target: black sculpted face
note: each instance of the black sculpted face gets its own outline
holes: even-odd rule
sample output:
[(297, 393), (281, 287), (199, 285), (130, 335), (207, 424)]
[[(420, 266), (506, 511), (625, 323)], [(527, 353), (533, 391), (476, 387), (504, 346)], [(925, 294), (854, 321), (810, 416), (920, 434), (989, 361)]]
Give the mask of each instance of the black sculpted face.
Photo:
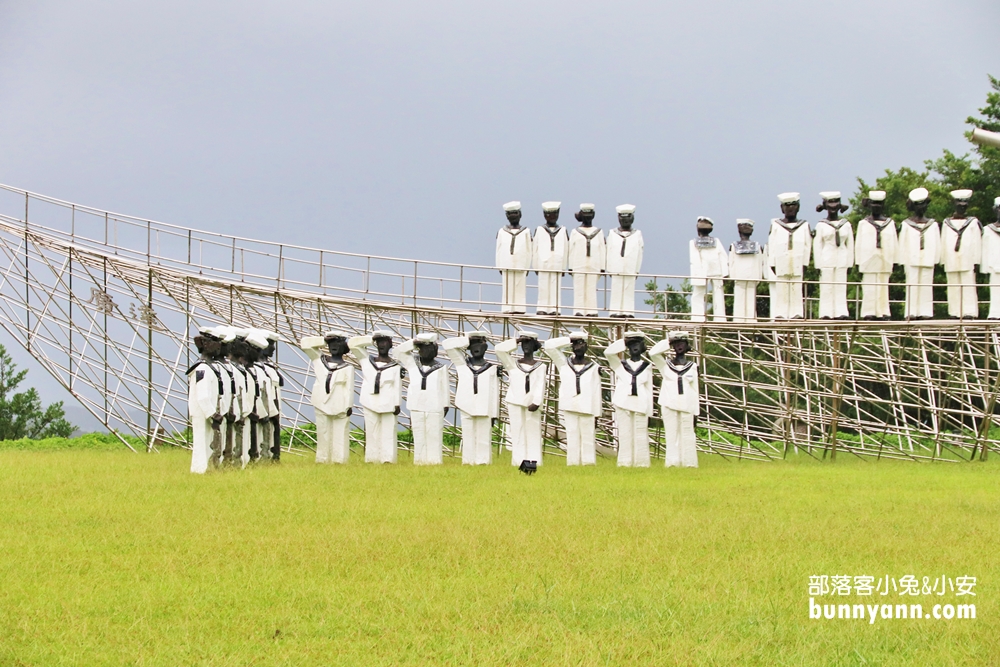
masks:
[(969, 206), (969, 201), (965, 200), (956, 200), (954, 206), (955, 210), (954, 217), (958, 219), (964, 219), (966, 216), (967, 210)]
[(739, 223), (738, 226), (738, 233), (742, 239), (749, 239), (753, 232), (753, 226), (747, 223)]
[(437, 343), (418, 343), (417, 348), (418, 356), (422, 364), (426, 366), (433, 364), (438, 354), (438, 347)]
[(626, 346), (632, 360), (637, 360), (646, 351), (647, 347), (644, 338), (631, 338), (626, 340)]
[(797, 220), (797, 216), (800, 209), (800, 202), (796, 201), (797, 202), (781, 203), (781, 210), (783, 215), (787, 221), (793, 221)]
[(670, 343), (671, 347), (674, 351), (676, 356), (682, 356), (687, 354), (690, 350), (690, 346), (688, 341), (683, 339), (675, 340)]
[(276, 347), (276, 342), (269, 340), (266, 348), (261, 351), (261, 356), (264, 358), (270, 358), (275, 351)]
[(338, 337), (328, 340), (327, 343), (330, 354), (335, 357), (341, 357), (348, 352), (348, 345), (346, 339)]
[(508, 222), (511, 227), (518, 227), (522, 216), (520, 209), (515, 211), (507, 211), (506, 215)]
[(547, 225), (553, 227), (557, 226), (560, 213), (558, 209), (553, 211), (544, 211), (543, 214)]
[(581, 211), (583, 210), (577, 212), (574, 216), (576, 220), (580, 222), (583, 227), (591, 227), (593, 222), (595, 218), (595, 213), (593, 210), (587, 211)]
[(540, 344), (537, 339), (531, 338), (525, 338), (520, 340), (520, 346), (523, 354), (527, 356), (531, 356), (541, 348)]
[(929, 198), (919, 202), (914, 202), (911, 200), (907, 200), (907, 209), (911, 212), (912, 216), (911, 217), (915, 219), (919, 219), (923, 218), (929, 205)]
[(470, 357), (477, 362), (483, 359), (488, 349), (488, 344), (486, 340), (482, 338), (472, 338), (470, 342), (468, 350)]
[(393, 342), (391, 338), (385, 337), (379, 337), (374, 339), (374, 344), (378, 352), (378, 357), (387, 357), (389, 352), (393, 346)]
[(624, 231), (630, 231), (634, 223), (634, 214), (630, 213), (620, 213), (619, 216), (619, 222), (620, 228)]
[(588, 350), (588, 342), (583, 339), (575, 339), (571, 341), (571, 348), (575, 356), (581, 358), (585, 355)]

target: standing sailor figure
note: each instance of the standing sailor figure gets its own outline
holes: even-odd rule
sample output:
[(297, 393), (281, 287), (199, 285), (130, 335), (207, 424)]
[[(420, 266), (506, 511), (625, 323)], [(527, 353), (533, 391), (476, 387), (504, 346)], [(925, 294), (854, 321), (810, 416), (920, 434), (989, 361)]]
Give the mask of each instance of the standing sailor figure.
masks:
[[(549, 339), (544, 345), (544, 351), (558, 368), (560, 378), (558, 406), (566, 434), (566, 456), (568, 465), (596, 465), (596, 419), (601, 415), (602, 403), (600, 367), (586, 356), (588, 348), (588, 334), (583, 331), (576, 331), (565, 337)], [(566, 357), (565, 348), (572, 348), (572, 356)]]
[(898, 263), (904, 266), (906, 281), (906, 297), (905, 318), (917, 320), (933, 318), (933, 285), (934, 267), (941, 261), (941, 237), (938, 222), (924, 216), (929, 204), (929, 191), (923, 187), (912, 190), (908, 195), (907, 208), (912, 214), (901, 225), (898, 241)]
[(437, 465), (443, 463), (443, 437), (444, 419), (449, 410), (450, 387), (447, 365), (437, 360), (438, 347), (436, 334), (429, 332), (420, 334), (390, 351), (390, 355), (407, 370), (409, 377), (406, 393), (407, 405), (410, 416), (414, 447), (413, 460), (414, 465)]
[[(541, 347), (537, 335), (532, 332), (519, 332), (516, 339), (505, 340), (496, 346), (495, 351), (509, 378), (505, 400), (510, 424), (511, 464), (518, 467), (525, 459), (542, 465), (542, 413), (538, 410), (545, 400), (546, 389), (547, 365), (533, 356)], [(519, 359), (513, 356), (519, 343), (522, 350), (522, 355)]]
[(993, 210), (998, 221), (985, 226), (982, 235), (982, 256), (980, 266), (980, 272), (989, 274), (990, 294), (990, 304), (988, 319), (993, 320), (1000, 319), (1000, 196), (995, 198)]
[(483, 465), (492, 463), (492, 424), (499, 415), (499, 377), (503, 367), (484, 358), (488, 345), (485, 334), (474, 331), (468, 335), (446, 339), (443, 345), (446, 353), (456, 367), (458, 378), (454, 401), (456, 408), (460, 411), (462, 435), (462, 464)]
[[(315, 378), (311, 394), (311, 403), (314, 407), (317, 439), (316, 462), (345, 464), (349, 462), (350, 450), (349, 437), (353, 405), (355, 378), (355, 368), (343, 358), (348, 351), (348, 334), (341, 331), (329, 331), (322, 337), (315, 336), (303, 338), (300, 346), (312, 362)], [(322, 352), (323, 346), (327, 348), (327, 355)]]
[[(615, 409), (614, 416), (618, 439), (618, 466), (631, 467), (650, 467), (650, 456), (648, 430), (648, 421), (653, 411), (654, 400), (651, 363), (641, 356), (646, 350), (645, 336), (640, 332), (631, 331), (625, 333), (623, 338), (612, 343), (604, 352), (615, 378), (612, 400)], [(623, 360), (618, 355), (627, 351), (628, 358)]]
[(227, 326), (218, 326), (214, 331), (216, 336), (220, 339), (221, 346), (218, 362), (225, 392), (223, 402), (226, 408), (224, 415), (225, 419), (221, 429), (224, 434), (220, 462), (227, 465), (233, 464), (239, 457), (239, 446), (235, 441), (237, 414), (241, 412), (241, 405), (243, 398), (238, 381), (238, 372), (235, 366), (230, 362), (231, 347), (235, 342), (235, 328)]
[(250, 373), (247, 369), (249, 353), (246, 338), (247, 330), (233, 329), (235, 340), (229, 344), (231, 364), (233, 368), (238, 397), (234, 405), (235, 420), (233, 426), (233, 463), (245, 467), (250, 459), (250, 432), (252, 428), (249, 417), (254, 408), (254, 403), (257, 396), (257, 386)]
[(209, 327), (202, 327), (194, 338), (194, 343), (202, 358), (186, 371), (189, 378), (189, 397), (188, 404), (193, 436), (192, 459), (190, 469), (192, 473), (202, 474), (207, 471), (212, 453), (216, 448), (221, 451), (222, 436), (221, 431), (224, 415), (222, 411), (223, 383), (218, 369), (213, 362), (222, 346)]
[(749, 219), (738, 219), (737, 224), (740, 240), (730, 246), (728, 261), (730, 278), (734, 281), (733, 296), (733, 322), (755, 322), (757, 318), (756, 305), (756, 293), (758, 281), (767, 280), (768, 270), (765, 263), (766, 249), (750, 239), (754, 228), (754, 221)]
[(819, 318), (824, 319), (849, 319), (847, 296), (847, 271), (854, 263), (854, 236), (852, 226), (848, 220), (839, 216), (850, 207), (841, 203), (841, 193), (836, 191), (820, 192), (823, 203), (817, 206), (817, 212), (827, 211), (827, 218), (818, 221), (813, 242), (813, 252), (814, 264), (820, 271)]
[[(671, 331), (667, 339), (656, 344), (650, 352), (650, 358), (661, 374), (662, 382), (658, 402), (664, 425), (665, 439), (665, 466), (698, 467), (697, 450), (693, 418), (700, 413), (697, 364), (686, 356), (690, 349), (688, 334), (683, 331)], [(669, 359), (665, 356), (672, 347), (674, 357)]]
[(975, 266), (981, 264), (982, 254), (982, 230), (980, 222), (977, 217), (965, 215), (973, 192), (969, 189), (958, 189), (950, 193), (954, 201), (954, 215), (944, 219), (941, 230), (942, 261), (946, 273), (947, 283), (948, 313), (951, 318), (979, 318), (979, 313), (977, 289), (975, 275)]
[(269, 425), (274, 403), (273, 397), (275, 389), (265, 368), (260, 362), (262, 352), (270, 345), (263, 331), (250, 329), (246, 338), (249, 353), (247, 370), (256, 386), (253, 408), (250, 414), (250, 459), (256, 461), (270, 456), (270, 448), (273, 441), (273, 430), (264, 428)]
[[(365, 461), (371, 463), (395, 463), (397, 459), (397, 422), (402, 396), (402, 367), (390, 354), (393, 344), (391, 332), (379, 330), (369, 335), (356, 336), (349, 339), (348, 344), (351, 354), (359, 363), (362, 373), (362, 383), (359, 402), (364, 409), (365, 435)], [(368, 355), (368, 348), (373, 345), (377, 348), (377, 355)]]
[(710, 283), (712, 287), (712, 301), (713, 321), (726, 321), (723, 279), (729, 274), (727, 254), (720, 240), (710, 236), (715, 224), (710, 218), (701, 216), (696, 221), (697, 237), (689, 242), (690, 280), (692, 286), (691, 321), (705, 322), (707, 288)]
[(601, 273), (605, 273), (606, 261), (606, 242), (603, 232), (592, 225), (596, 215), (593, 203), (583, 203), (574, 217), (582, 224), (569, 235), (567, 266), (573, 276), (574, 316), (595, 316), (599, 315), (597, 299), (598, 279)]
[(644, 244), (641, 231), (633, 229), (635, 205), (625, 204), (616, 207), (619, 220), (619, 227), (610, 231), (607, 240), (607, 253), (606, 270), (612, 277), (609, 311), (610, 317), (634, 318), (635, 298), (635, 282), (641, 268)]
[(886, 320), (890, 319), (889, 282), (898, 251), (898, 242), (895, 221), (883, 215), (886, 192), (882, 191), (869, 191), (867, 197), (862, 200), (862, 206), (869, 209), (870, 213), (858, 223), (855, 251), (856, 264), (862, 275), (862, 287), (861, 318), (867, 320)]
[(772, 219), (768, 239), (768, 265), (776, 276), (770, 286), (770, 307), (772, 319), (802, 319), (804, 314), (803, 289), (804, 267), (809, 263), (811, 247), (811, 236), (808, 222), (797, 218), (800, 206), (799, 192), (787, 192), (778, 195), (783, 218)]
[(530, 230), (520, 226), (521, 214), (521, 202), (513, 201), (503, 205), (509, 224), (498, 231), (496, 239), (496, 266), (500, 271), (502, 278), (502, 313), (522, 314), (526, 312), (526, 278), (532, 262), (532, 242)]
[(568, 248), (568, 236), (565, 228), (558, 225), (561, 202), (544, 202), (542, 206), (546, 224), (538, 227), (532, 240), (532, 250), (533, 254), (532, 265), (538, 276), (538, 296), (536, 313), (540, 315), (558, 315), (560, 308), (560, 287), (561, 277), (567, 268)]
[(263, 333), (268, 343), (266, 348), (261, 351), (259, 364), (267, 375), (270, 383), (271, 392), (268, 403), (268, 419), (263, 422), (264, 441), (261, 446), (265, 456), (269, 455), (273, 462), (279, 462), (281, 451), (281, 435), (280, 422), (282, 403), (282, 388), (284, 384), (283, 378), (276, 365), (271, 359), (275, 352), (277, 343), (280, 339), (277, 333), (265, 331)]

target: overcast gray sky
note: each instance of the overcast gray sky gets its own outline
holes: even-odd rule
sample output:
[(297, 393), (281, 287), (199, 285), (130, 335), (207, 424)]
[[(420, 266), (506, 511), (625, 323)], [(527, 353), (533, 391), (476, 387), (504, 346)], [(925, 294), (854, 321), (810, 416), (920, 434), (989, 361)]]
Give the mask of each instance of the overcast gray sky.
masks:
[[(493, 233), (504, 221), (501, 203), (519, 198), (531, 225), (540, 224), (542, 200), (562, 200), (567, 224), (580, 201), (596, 202), (599, 227), (613, 225), (615, 204), (636, 203), (636, 223), (646, 237), (645, 271), (686, 273), (686, 243), (698, 214), (714, 217), (721, 239), (732, 240), (737, 216), (765, 221), (779, 212), (775, 193), (792, 189), (804, 193), (804, 211), (811, 211), (820, 190), (853, 190), (856, 175), (872, 179), (885, 169), (919, 165), (945, 148), (966, 152), (963, 120), (985, 102), (989, 73), (1000, 76), (1000, 4), (994, 0), (671, 2), (508, 1), (504, 2), (252, 2), (89, 0), (85, 2), (0, 1), (0, 182), (86, 204), (182, 225), (342, 250), (481, 264), (492, 263)], [(62, 397), (35, 372), (31, 375), (49, 399)]]

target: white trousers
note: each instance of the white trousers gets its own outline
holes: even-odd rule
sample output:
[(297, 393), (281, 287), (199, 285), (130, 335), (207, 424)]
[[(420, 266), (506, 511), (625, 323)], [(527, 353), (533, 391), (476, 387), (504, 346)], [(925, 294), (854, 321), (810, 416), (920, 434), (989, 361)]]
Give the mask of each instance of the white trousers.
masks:
[(618, 454), (617, 465), (621, 467), (650, 467), (650, 453), (648, 433), (648, 416), (642, 413), (619, 408), (615, 408), (614, 419), (618, 437)]
[(885, 317), (890, 315), (889, 287), (890, 273), (881, 273), (870, 272), (862, 274), (862, 296), (860, 317)]
[(349, 441), (350, 419), (347, 415), (331, 416), (316, 410), (315, 420), (317, 436), (316, 463), (334, 463), (343, 464), (348, 463), (350, 454)]
[(803, 317), (804, 313), (802, 275), (792, 275), (790, 276), (777, 276), (776, 280), (769, 282), (771, 319), (790, 319), (794, 317)]
[(904, 267), (906, 282), (906, 294), (905, 317), (933, 317), (933, 279), (934, 267), (909, 266), (908, 265)]
[(560, 284), (561, 272), (537, 271), (538, 280), (537, 313), (559, 313)]
[(633, 315), (635, 308), (635, 290), (636, 276), (632, 275), (612, 275), (611, 288), (609, 303), (609, 315)]
[(462, 435), (462, 463), (472, 465), (489, 465), (492, 461), (492, 419), (487, 416), (472, 416), (460, 410)]
[(598, 316), (598, 307), (597, 294), (599, 273), (589, 273), (573, 272), (573, 279), (574, 301), (574, 315)]
[(756, 296), (757, 282), (749, 281), (734, 281), (734, 289), (733, 322), (752, 322), (756, 321)]
[(991, 273), (989, 281), (990, 289), (990, 307), (988, 317), (990, 319), (1000, 319), (1000, 273)]
[(511, 462), (512, 466), (519, 466), (523, 460), (536, 461), (538, 465), (542, 465), (542, 429), (541, 410), (529, 411), (527, 407), (508, 404), (507, 407), (510, 424)]
[(566, 435), (567, 443), (567, 466), (582, 465), (596, 465), (596, 434), (595, 419), (594, 415), (564, 411), (561, 414)]
[(507, 313), (522, 313), (526, 312), (526, 281), (527, 271), (517, 270), (502, 270), (503, 295), (502, 296), (502, 312)]
[(947, 288), (948, 310), (950, 316), (968, 318), (978, 318), (979, 312), (975, 275), (973, 270), (957, 272), (946, 272)]
[(395, 463), (397, 459), (397, 418), (393, 412), (380, 413), (365, 409), (364, 413), (365, 429), (365, 461), (371, 463)]
[(665, 436), (665, 467), (673, 466), (698, 467), (697, 452), (694, 425), (694, 415), (691, 413), (674, 410), (661, 406), (661, 414), (663, 419)]
[(197, 474), (202, 474), (206, 472), (208, 468), (213, 432), (210, 419), (192, 419), (192, 432), (193, 438), (192, 457), (190, 471)]
[(258, 423), (259, 435), (258, 444), (260, 457), (268, 459), (273, 458), (274, 453), (272, 449), (274, 445), (274, 425), (270, 418), (263, 418)]
[[(713, 321), (726, 321), (723, 281), (721, 278), (708, 278), (705, 282), (711, 284), (713, 292), (712, 303)], [(691, 317), (691, 321), (706, 322), (706, 300), (708, 284), (692, 286)]]
[(443, 411), (428, 412), (411, 410), (410, 415), (414, 446), (413, 463), (417, 465), (437, 465), (443, 463), (443, 434), (444, 416)]
[(849, 316), (847, 297), (847, 268), (843, 267), (825, 268), (820, 270), (819, 309), (819, 317), (837, 318)]

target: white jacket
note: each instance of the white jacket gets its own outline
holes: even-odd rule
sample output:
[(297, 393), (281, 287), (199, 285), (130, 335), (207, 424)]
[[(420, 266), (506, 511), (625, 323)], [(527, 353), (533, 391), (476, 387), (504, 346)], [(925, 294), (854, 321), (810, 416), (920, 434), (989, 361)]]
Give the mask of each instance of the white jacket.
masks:
[(710, 247), (699, 247), (696, 239), (689, 240), (690, 281), (693, 286), (705, 286), (707, 278), (722, 278), (729, 274), (729, 264), (727, 254), (720, 240), (712, 237), (714, 244)]
[(782, 225), (783, 219), (772, 219), (767, 245), (768, 253), (768, 266), (772, 267), (775, 275), (782, 277), (801, 277), (805, 266), (809, 263), (811, 248), (811, 237), (808, 222), (804, 221), (791, 233)]
[[(856, 263), (861, 273), (891, 273), (898, 253), (898, 239), (895, 221), (890, 218), (882, 221), (872, 221), (869, 217), (859, 221), (857, 231), (855, 247), (855, 257)], [(876, 225), (884, 225), (880, 233)]]
[(566, 270), (568, 258), (568, 236), (565, 227), (557, 227), (551, 235), (548, 225), (542, 225), (537, 228), (532, 239), (532, 249), (533, 253), (532, 268), (537, 271), (562, 272)]
[(568, 270), (589, 273), (598, 273), (605, 270), (606, 264), (606, 254), (607, 248), (605, 236), (599, 228), (592, 227), (585, 234), (583, 227), (576, 227), (569, 235), (567, 266)]
[(532, 242), (530, 229), (521, 226), (515, 230), (505, 226), (498, 231), (496, 239), (496, 267), (500, 269), (527, 270), (531, 269), (532, 253)]
[(443, 343), (444, 351), (456, 368), (458, 377), (454, 401), (456, 408), (471, 416), (498, 418), (499, 414), (499, 364), (487, 361), (485, 365), (475, 371), (469, 366), (466, 351), (469, 345), (469, 337), (461, 336), (447, 339)]
[(683, 365), (675, 365), (672, 359), (668, 359), (665, 355), (673, 353), (668, 341), (664, 340), (657, 343), (650, 352), (650, 359), (661, 374), (662, 382), (658, 400), (658, 404), (663, 408), (698, 415), (700, 411), (700, 403), (697, 364), (690, 359)]
[(728, 257), (729, 277), (735, 281), (758, 282), (762, 280), (767, 280), (769, 276), (766, 267), (766, 246), (762, 247), (758, 243), (750, 241), (753, 252), (740, 253), (736, 251), (740, 248), (737, 243), (731, 244)]
[(316, 349), (303, 349), (312, 360), (315, 378), (311, 394), (311, 404), (320, 413), (334, 417), (345, 416), (348, 409), (353, 407), (355, 376), (355, 367), (346, 362), (341, 366), (336, 366), (329, 355), (319, 354)]
[(545, 400), (548, 365), (537, 358), (533, 366), (526, 366), (520, 363), (515, 357), (517, 345), (516, 339), (508, 339), (496, 345), (495, 350), (498, 358), (508, 374), (509, 381), (505, 399), (508, 405), (527, 407), (534, 405), (541, 406)]
[(360, 394), (360, 404), (367, 410), (378, 413), (390, 413), (400, 406), (402, 397), (402, 388), (401, 367), (397, 361), (384, 364), (375, 361), (374, 355), (369, 355), (368, 349), (373, 343), (372, 336), (353, 336), (348, 342), (351, 353), (358, 362), (362, 372), (362, 384)]
[(413, 352), (415, 348), (414, 340), (410, 339), (390, 350), (390, 356), (401, 364), (408, 372), (408, 381), (406, 394), (408, 411), (443, 413), (450, 403), (450, 387), (448, 365), (435, 360), (434, 366), (423, 367)]
[(651, 416), (653, 412), (654, 403), (652, 373), (652, 366), (650, 362), (645, 360), (634, 363), (628, 359), (622, 360), (619, 355), (627, 350), (625, 340), (621, 339), (612, 343), (609, 347), (605, 349), (604, 354), (615, 377), (615, 384), (612, 397), (612, 402), (615, 407)]
[(215, 365), (205, 361), (200, 360), (187, 370), (189, 378), (189, 411), (192, 420), (208, 420), (216, 413), (224, 414), (221, 409), (221, 400), (223, 388), (223, 381)]
[(813, 258), (815, 267), (819, 269), (846, 268), (853, 266), (855, 260), (854, 251), (854, 236), (851, 224), (847, 219), (842, 218), (832, 222), (826, 219), (819, 221), (816, 226), (813, 242)]
[(641, 269), (644, 244), (641, 230), (632, 230), (627, 236), (623, 236), (619, 229), (615, 228), (608, 232), (606, 270), (609, 274), (630, 275), (638, 275)]
[(980, 268), (980, 273), (1000, 273), (1000, 227), (995, 223), (984, 226), (982, 236), (982, 254)]
[(559, 372), (560, 377), (559, 396), (559, 410), (598, 417), (602, 411), (601, 381), (599, 367), (595, 362), (591, 361), (581, 367), (576, 367), (569, 363), (565, 350), (571, 346), (571, 340), (567, 337), (549, 339), (544, 345), (544, 352), (552, 360)]
[[(955, 220), (947, 217), (943, 222), (941, 228), (942, 263), (946, 272), (954, 272), (974, 270), (975, 265), (979, 265), (982, 257), (982, 230), (979, 220), (972, 216), (962, 220)], [(960, 246), (956, 251), (955, 245)]]
[(927, 267), (932, 267), (941, 262), (941, 240), (939, 224), (934, 220), (930, 219), (923, 231), (923, 248), (921, 248), (921, 231), (908, 219), (903, 221), (898, 237), (898, 253), (896, 263), (906, 266)]

